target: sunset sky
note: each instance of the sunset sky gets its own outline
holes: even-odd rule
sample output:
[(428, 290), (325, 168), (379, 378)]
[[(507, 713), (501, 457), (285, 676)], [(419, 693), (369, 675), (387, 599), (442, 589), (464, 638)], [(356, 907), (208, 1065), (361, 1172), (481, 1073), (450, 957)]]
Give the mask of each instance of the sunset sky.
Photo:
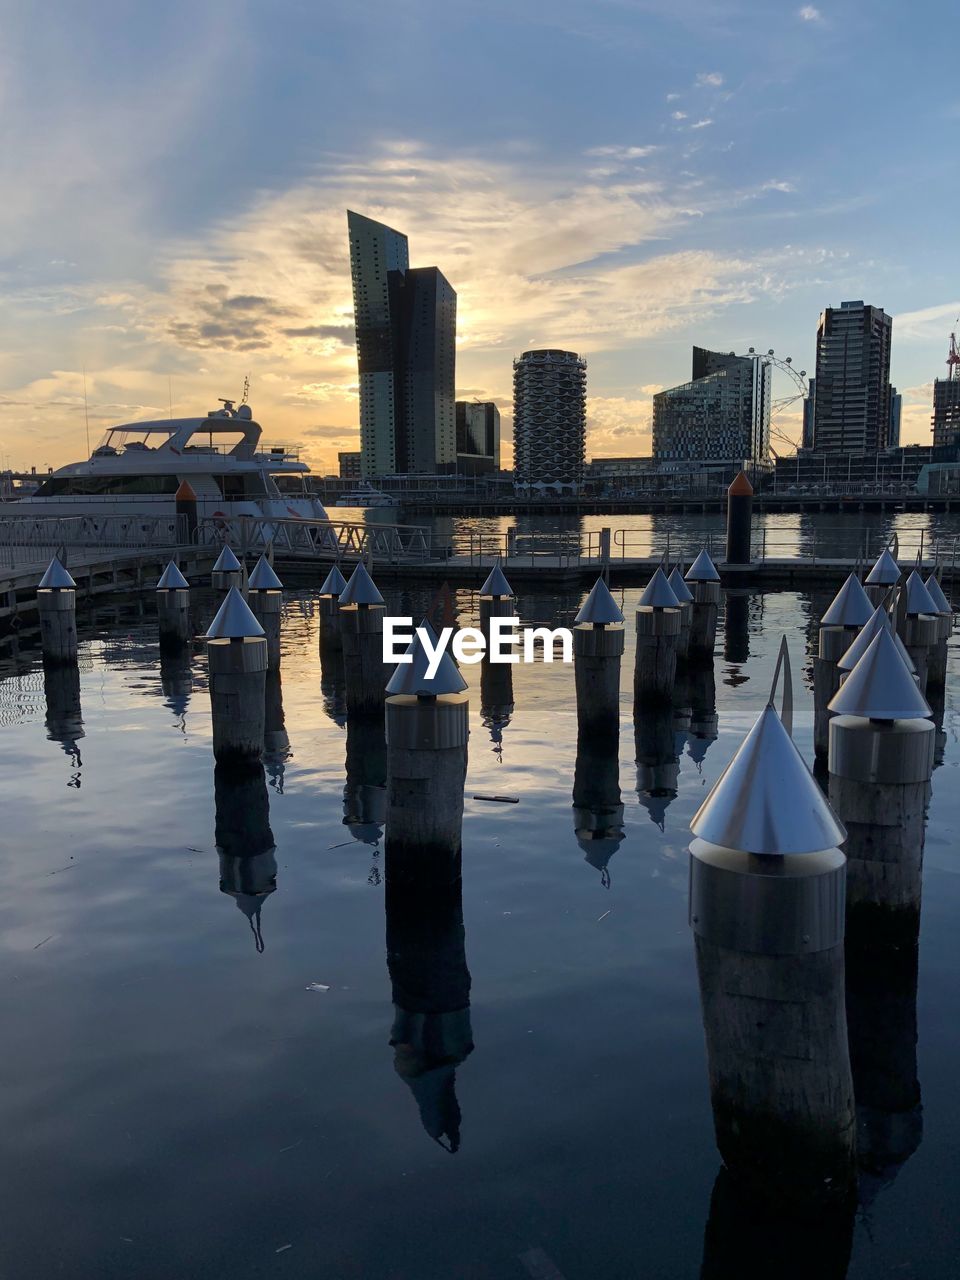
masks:
[(316, 470), (335, 470), (337, 449), (356, 447), (358, 410), (346, 228), (348, 206), (408, 233), (412, 265), (439, 265), (459, 294), (458, 396), (497, 399), (509, 441), (512, 357), (530, 346), (568, 346), (588, 358), (588, 456), (649, 452), (651, 394), (689, 378), (691, 343), (727, 350), (772, 347), (812, 373), (817, 319), (822, 307), (859, 297), (894, 315), (892, 379), (904, 394), (904, 441), (928, 441), (932, 378), (945, 375), (948, 337), (960, 308), (953, 239), (960, 205), (953, 135), (960, 122), (956, 52), (942, 4), (846, 1), (815, 6), (742, 0), (356, 0), (61, 4), (25, 7), (0, 0), (0, 290), (0, 448), (3, 466), (58, 465), (85, 456), (84, 369), (92, 440), (114, 421), (203, 412), (251, 381), (251, 402), (269, 442), (302, 443)]

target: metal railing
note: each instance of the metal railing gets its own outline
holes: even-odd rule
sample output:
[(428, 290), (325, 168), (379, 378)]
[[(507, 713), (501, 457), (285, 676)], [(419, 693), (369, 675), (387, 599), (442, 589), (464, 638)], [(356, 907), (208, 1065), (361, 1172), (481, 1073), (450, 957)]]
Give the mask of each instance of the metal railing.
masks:
[(49, 516), (16, 516), (0, 518), (0, 565), (13, 569), (19, 565), (36, 563), (55, 554), (62, 549), (77, 548), (103, 550), (115, 549), (138, 550), (175, 547), (188, 541), (186, 516), (169, 514), (153, 516), (134, 515), (53, 517)]
[(435, 557), (431, 531), (426, 527), (345, 521), (239, 516), (202, 518), (198, 523), (197, 540), (199, 544), (214, 546), (229, 543), (237, 553), (260, 552), (272, 546), (275, 552), (288, 557), (322, 561), (372, 559), (377, 562), (391, 564), (422, 563)]

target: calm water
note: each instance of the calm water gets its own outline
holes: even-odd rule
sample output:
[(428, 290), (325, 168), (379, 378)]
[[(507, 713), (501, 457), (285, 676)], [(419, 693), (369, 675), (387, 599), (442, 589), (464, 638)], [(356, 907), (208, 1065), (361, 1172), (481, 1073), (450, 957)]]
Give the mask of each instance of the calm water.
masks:
[[(346, 733), (332, 687), (321, 688), (311, 597), (291, 595), (285, 612), (282, 708), (290, 750), (276, 736), (263, 779), (215, 789), (203, 655), (186, 670), (157, 662), (153, 620), (134, 611), (96, 614), (82, 635), (79, 726), (69, 684), (48, 685), (31, 655), (0, 666), (0, 789), (3, 819), (0, 1141), (6, 1175), (0, 1276), (143, 1277), (285, 1276), (417, 1280), (729, 1276), (712, 1253), (724, 1210), (721, 1195), (706, 1233), (720, 1162), (714, 1145), (700, 1007), (686, 902), (688, 822), (766, 699), (780, 635), (788, 634), (795, 673), (806, 668), (813, 623), (827, 600), (786, 593), (739, 599), (722, 623), (714, 674), (697, 685), (695, 732), (644, 733), (642, 748), (677, 784), (640, 794), (629, 691), (630, 639), (624, 669), (619, 768), (624, 834), (584, 849), (576, 836), (571, 796), (577, 760), (572, 668), (543, 665), (516, 668), (510, 723), (482, 723), (478, 667), (463, 668), (472, 685), (470, 754), (463, 839), (462, 946), (455, 904), (437, 921), (386, 901), (378, 828), (362, 810), (378, 768), (377, 742), (353, 735), (345, 825)], [(927, 838), (917, 1003), (923, 1140), (906, 1161), (864, 1184), (848, 1276), (956, 1276), (959, 1125), (956, 1099), (959, 884), (954, 834), (960, 821), (957, 667), (953, 654)], [(390, 1045), (395, 1005), (414, 987), (439, 1007), (460, 1005), (469, 983), (470, 1015), (461, 1065), (418, 1076)], [(221, 893), (216, 831), (222, 844), (249, 838), (276, 854), (276, 891), (258, 901)], [(524, 622), (570, 621), (580, 595), (520, 595)], [(810, 759), (813, 706), (799, 679), (794, 736)], [(421, 957), (410, 968), (387, 967), (386, 928)], [(392, 612), (417, 612), (427, 597), (406, 591), (387, 598)], [(516, 806), (470, 800), (478, 791), (519, 795)], [(475, 596), (457, 593), (460, 621), (473, 615)], [(256, 865), (269, 877), (269, 852)]]

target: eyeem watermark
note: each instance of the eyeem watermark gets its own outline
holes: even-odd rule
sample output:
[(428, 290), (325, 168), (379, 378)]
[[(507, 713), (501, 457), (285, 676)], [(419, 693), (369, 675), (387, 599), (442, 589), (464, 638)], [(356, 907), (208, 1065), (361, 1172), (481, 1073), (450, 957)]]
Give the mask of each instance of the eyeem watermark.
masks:
[(459, 630), (449, 627), (442, 628), (436, 638), (429, 629), (419, 626), (414, 629), (411, 617), (386, 617), (383, 621), (383, 662), (388, 663), (410, 663), (413, 656), (405, 651), (416, 634), (428, 659), (426, 675), (429, 680), (436, 675), (445, 652), (449, 646), (458, 663), (471, 665), (481, 662), (485, 655), (493, 663), (531, 663), (536, 661), (537, 647), (539, 643), (544, 662), (553, 662), (558, 644), (561, 662), (570, 663), (573, 659), (573, 637), (569, 628), (536, 627), (520, 629), (518, 620), (514, 617), (491, 617), (489, 624), (489, 648), (486, 635), (477, 628), (469, 627)]

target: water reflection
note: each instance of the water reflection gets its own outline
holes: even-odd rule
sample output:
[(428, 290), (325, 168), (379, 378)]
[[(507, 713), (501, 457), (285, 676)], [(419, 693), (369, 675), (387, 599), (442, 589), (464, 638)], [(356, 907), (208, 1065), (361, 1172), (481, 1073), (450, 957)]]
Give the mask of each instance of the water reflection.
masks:
[(671, 707), (661, 708), (636, 708), (634, 717), (635, 755), (637, 770), (637, 792), (640, 803), (647, 811), (652, 821), (663, 831), (665, 827), (666, 810), (678, 794), (679, 760), (674, 737), (674, 712)]
[(172, 713), (182, 734), (186, 737), (186, 727), (185, 718), (193, 687), (192, 655), (188, 647), (175, 651), (160, 650), (160, 681), (164, 704)]
[(345, 726), (347, 718), (342, 650), (334, 650), (320, 651), (320, 668), (321, 672), (320, 685), (324, 713), (341, 727)]
[(578, 738), (573, 789), (573, 820), (576, 837), (587, 863), (599, 871), (604, 888), (610, 885), (609, 863), (624, 839), (624, 814), (619, 781), (619, 739), (614, 735), (596, 736), (580, 734)]
[(276, 890), (277, 869), (274, 838), (270, 825), (269, 802), (264, 769), (260, 764), (242, 771), (218, 764), (214, 773), (215, 805), (215, 839), (219, 860), (221, 892), (232, 896), (249, 923), (257, 951), (262, 953), (265, 947), (261, 926), (261, 915), (264, 899)]
[(283, 794), (283, 787), (285, 764), (292, 754), (285, 724), (281, 675), (279, 671), (267, 671), (265, 687), (265, 718), (263, 762), (272, 787), (279, 794)]
[(386, 813), (387, 758), (384, 721), (375, 717), (351, 716), (347, 721), (346, 744), (346, 779), (343, 795), (343, 821), (355, 840), (371, 845), (377, 846), (382, 836)]
[(395, 1012), (389, 1043), (394, 1049), (394, 1068), (415, 1099), (424, 1129), (436, 1143), (452, 1154), (460, 1148), (462, 1115), (456, 1094), (456, 1068), (474, 1049), (469, 1007), (471, 979), (466, 960), (461, 881), (427, 889), (407, 886), (388, 877), (385, 892), (387, 961)]
[(67, 786), (78, 790), (81, 786), (82, 760), (78, 743), (84, 736), (81, 705), (79, 666), (72, 664), (44, 665), (43, 674), (46, 709), (45, 721), (48, 740), (58, 742), (70, 760), (72, 772)]
[(492, 663), (485, 659), (481, 662), (480, 685), (481, 700), (480, 705), (481, 723), (488, 729), (496, 758), (501, 762), (503, 757), (503, 731), (509, 724), (514, 712), (513, 671), (511, 663)]
[(687, 755), (695, 763), (698, 773), (702, 773), (704, 759), (710, 746), (719, 737), (719, 720), (716, 707), (716, 684), (714, 668), (711, 664), (691, 667), (683, 676), (683, 696), (689, 707), (689, 731), (686, 739)]
[(737, 590), (727, 589), (725, 593), (724, 636), (723, 659), (728, 663), (745, 663), (749, 658), (749, 614), (751, 593), (745, 590)]

